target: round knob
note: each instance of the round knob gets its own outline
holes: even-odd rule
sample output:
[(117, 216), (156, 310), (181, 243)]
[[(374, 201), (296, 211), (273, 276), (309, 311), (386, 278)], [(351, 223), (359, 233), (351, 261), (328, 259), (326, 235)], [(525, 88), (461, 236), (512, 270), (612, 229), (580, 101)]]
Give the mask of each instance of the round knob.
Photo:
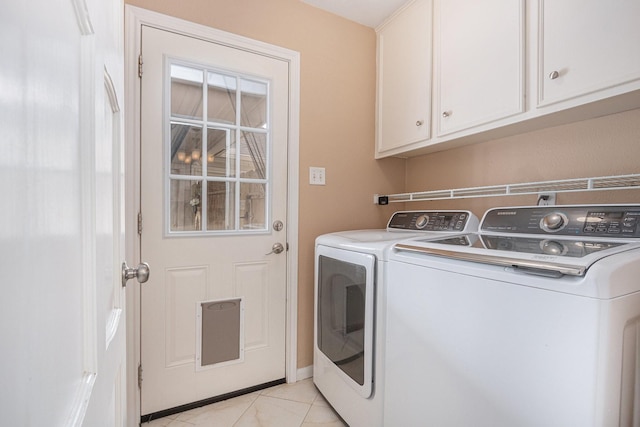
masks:
[(559, 72), (555, 70), (549, 74), (549, 79), (554, 80), (558, 78), (559, 76)]
[(420, 120), (416, 121), (416, 126), (418, 127), (423, 125), (424, 123), (424, 121), (423, 120)]
[(449, 111), (445, 111), (442, 113), (442, 117), (445, 118), (449, 117), (451, 114), (451, 112)]
[(423, 229), (428, 224), (429, 220), (429, 216), (427, 215), (420, 215), (416, 220), (416, 228), (421, 229)]
[(144, 283), (148, 281), (150, 275), (150, 271), (149, 264), (145, 262), (141, 263), (135, 268), (129, 268), (126, 262), (123, 262), (121, 268), (121, 277), (122, 287), (126, 286), (127, 281), (131, 279), (136, 278), (139, 283)]
[(142, 263), (138, 265), (137, 270), (137, 279), (139, 283), (144, 283), (148, 281), (150, 275), (150, 271), (149, 264), (147, 263)]
[(562, 255), (566, 252), (566, 248), (562, 243), (554, 241), (546, 241), (542, 243), (541, 248), (544, 254), (551, 255)]
[(554, 212), (548, 214), (543, 217), (540, 224), (541, 228), (547, 231), (558, 231), (566, 225), (567, 217), (560, 213)]

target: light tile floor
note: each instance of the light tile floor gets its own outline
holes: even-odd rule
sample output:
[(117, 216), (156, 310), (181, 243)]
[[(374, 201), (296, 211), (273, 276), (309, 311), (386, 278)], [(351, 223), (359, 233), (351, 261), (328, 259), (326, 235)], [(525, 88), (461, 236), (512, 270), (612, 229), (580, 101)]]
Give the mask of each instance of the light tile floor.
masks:
[(177, 414), (155, 420), (141, 425), (144, 427), (269, 427), (348, 427), (338, 416), (315, 387), (311, 379), (307, 379), (293, 384), (284, 384)]

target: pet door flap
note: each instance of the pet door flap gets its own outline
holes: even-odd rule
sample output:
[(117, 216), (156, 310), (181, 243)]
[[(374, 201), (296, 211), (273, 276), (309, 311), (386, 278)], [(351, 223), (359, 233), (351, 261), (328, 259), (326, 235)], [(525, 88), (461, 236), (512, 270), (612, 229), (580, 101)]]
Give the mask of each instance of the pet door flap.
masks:
[(197, 304), (199, 330), (197, 342), (197, 364), (199, 368), (229, 362), (239, 362), (243, 360), (243, 306), (242, 298), (229, 299), (203, 302)]

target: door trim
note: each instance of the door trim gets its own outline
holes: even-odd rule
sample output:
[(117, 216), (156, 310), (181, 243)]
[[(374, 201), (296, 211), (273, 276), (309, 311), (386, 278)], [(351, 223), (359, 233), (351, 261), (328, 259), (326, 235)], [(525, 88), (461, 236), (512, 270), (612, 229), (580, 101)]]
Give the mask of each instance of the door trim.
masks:
[[(289, 63), (288, 163), (287, 240), (289, 246), (287, 254), (287, 286), (285, 356), (285, 375), (288, 383), (297, 381), (297, 338), (298, 222), (299, 152), (300, 59), (299, 52), (269, 44), (130, 5), (125, 5), (125, 213), (125, 250), (126, 258), (136, 264), (140, 262), (140, 240), (138, 234), (138, 213), (140, 209), (140, 103), (141, 88), (138, 76), (138, 57), (141, 50), (141, 40), (142, 26), (148, 26), (273, 57)], [(138, 368), (141, 359), (140, 350), (140, 283), (127, 288), (126, 318), (127, 324), (127, 425), (137, 425), (140, 419), (140, 391), (137, 386)]]

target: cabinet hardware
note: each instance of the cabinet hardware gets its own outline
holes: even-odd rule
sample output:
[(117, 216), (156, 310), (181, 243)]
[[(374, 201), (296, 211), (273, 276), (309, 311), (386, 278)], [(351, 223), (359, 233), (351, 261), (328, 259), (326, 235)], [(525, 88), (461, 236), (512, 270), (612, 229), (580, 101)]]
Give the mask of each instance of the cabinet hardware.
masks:
[(558, 78), (559, 76), (559, 72), (554, 70), (549, 75), (549, 79), (553, 80)]
[(423, 125), (424, 123), (424, 121), (423, 120), (419, 120), (417, 121), (416, 122), (416, 126), (418, 126), (418, 127)]

